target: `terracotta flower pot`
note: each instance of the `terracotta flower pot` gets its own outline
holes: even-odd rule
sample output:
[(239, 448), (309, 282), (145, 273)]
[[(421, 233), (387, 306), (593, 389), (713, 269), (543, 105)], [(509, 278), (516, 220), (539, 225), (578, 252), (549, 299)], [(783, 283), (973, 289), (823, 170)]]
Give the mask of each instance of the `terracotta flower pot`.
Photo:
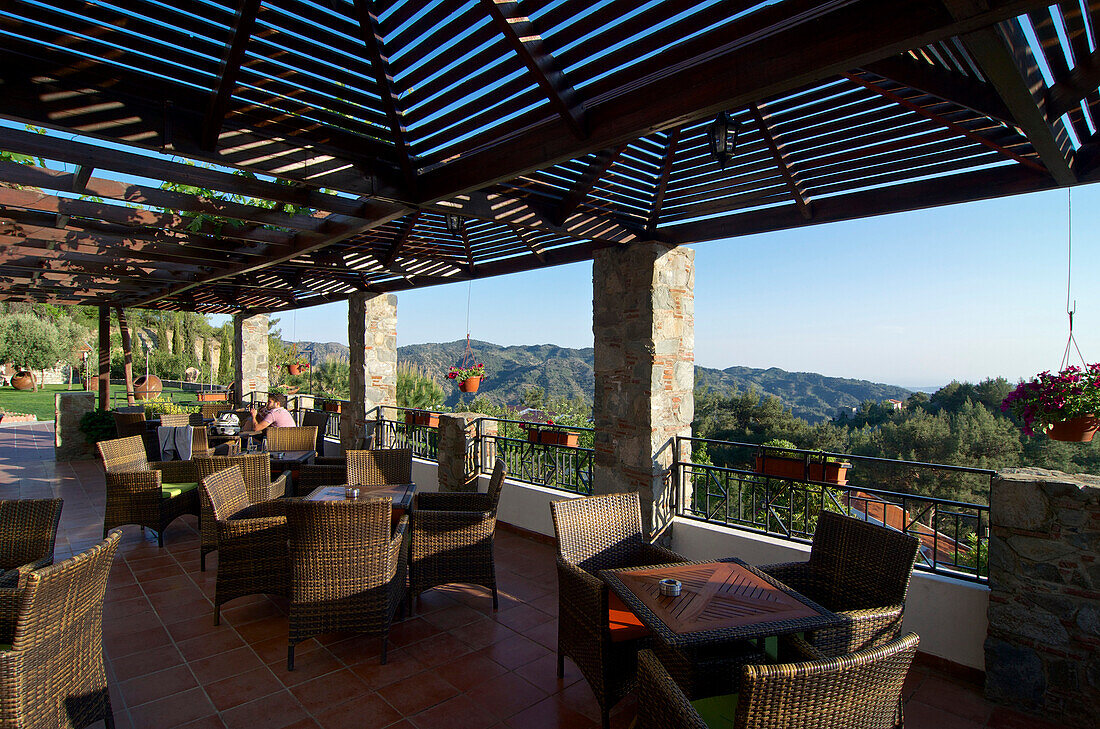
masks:
[(566, 447), (577, 447), (579, 443), (579, 434), (577, 433), (552, 428), (546, 429), (530, 428), (528, 431), (528, 441), (545, 445), (550, 445)]
[(23, 370), (16, 373), (11, 379), (11, 384), (14, 389), (19, 390), (31, 390), (34, 388), (36, 379), (31, 372)]
[(227, 400), (227, 392), (201, 392), (197, 394), (197, 402), (221, 402)]
[(477, 392), (479, 388), (481, 378), (479, 375), (474, 377), (470, 377), (458, 383), (459, 391), (466, 392)]
[(155, 375), (144, 375), (134, 380), (134, 391), (136, 399), (141, 400), (156, 398), (162, 391), (163, 386), (159, 377)]
[(1100, 427), (1100, 419), (1095, 416), (1084, 416), (1053, 423), (1046, 435), (1053, 440), (1071, 442), (1091, 442), (1094, 435)]
[(292, 364), (287, 366), (289, 374), (293, 376), (297, 376), (301, 374), (303, 370), (308, 368), (299, 364)]
[(803, 459), (799, 458), (770, 455), (757, 455), (755, 465), (755, 471), (760, 474), (780, 478), (799, 480), (805, 480), (843, 485), (847, 484), (847, 470), (852, 466), (848, 463), (828, 462), (812, 462), (807, 465)]
[(428, 412), (405, 411), (405, 420), (406, 424), (433, 427), (438, 427), (439, 422), (439, 418), (437, 414)]
[(327, 401), (322, 404), (323, 411), (328, 412), (337, 413), (341, 413), (342, 403), (338, 402)]

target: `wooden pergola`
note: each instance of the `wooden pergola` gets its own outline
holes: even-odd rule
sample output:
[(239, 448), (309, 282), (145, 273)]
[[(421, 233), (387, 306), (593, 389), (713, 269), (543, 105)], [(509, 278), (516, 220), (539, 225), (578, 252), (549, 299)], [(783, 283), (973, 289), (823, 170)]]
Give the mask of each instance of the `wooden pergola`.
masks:
[[(226, 313), (279, 311), (342, 299), (355, 292), (388, 292), (590, 259), (595, 249), (638, 241), (692, 243), (1096, 181), (1100, 98), (1100, 1), (950, 0), (780, 0), (775, 2), (587, 0), (393, 0), (8, 0), (0, 14), (0, 117), (0, 149), (42, 160), (0, 160), (0, 299)], [(732, 156), (720, 161), (707, 147), (717, 118), (737, 137)]]

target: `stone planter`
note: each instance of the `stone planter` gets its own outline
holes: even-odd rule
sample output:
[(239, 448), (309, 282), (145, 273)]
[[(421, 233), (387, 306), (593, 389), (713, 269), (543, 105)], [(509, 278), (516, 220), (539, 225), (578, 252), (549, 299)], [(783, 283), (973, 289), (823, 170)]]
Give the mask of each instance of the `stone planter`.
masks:
[(773, 477), (797, 480), (804, 480), (842, 485), (847, 484), (847, 470), (852, 467), (850, 463), (827, 462), (811, 462), (807, 464), (803, 459), (799, 458), (770, 455), (757, 455), (755, 461), (755, 471), (760, 474)]
[(11, 379), (11, 384), (14, 389), (19, 390), (32, 390), (35, 386), (36, 379), (32, 373), (28, 371), (23, 370), (16, 373)]
[(137, 378), (134, 382), (134, 393), (137, 400), (154, 399), (161, 394), (163, 387), (160, 378), (155, 375), (148, 375)]
[(422, 411), (405, 411), (405, 420), (406, 424), (424, 426), (435, 428), (439, 426), (439, 418), (438, 414)]

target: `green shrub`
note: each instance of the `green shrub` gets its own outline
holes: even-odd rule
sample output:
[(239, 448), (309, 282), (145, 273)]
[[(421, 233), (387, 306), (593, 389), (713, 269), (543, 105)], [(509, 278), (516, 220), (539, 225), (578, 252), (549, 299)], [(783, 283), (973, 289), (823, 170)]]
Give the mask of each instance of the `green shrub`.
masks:
[(79, 428), (89, 443), (94, 444), (104, 440), (112, 439), (117, 437), (117, 431), (113, 415), (108, 411), (100, 409), (89, 411), (83, 415), (79, 424)]

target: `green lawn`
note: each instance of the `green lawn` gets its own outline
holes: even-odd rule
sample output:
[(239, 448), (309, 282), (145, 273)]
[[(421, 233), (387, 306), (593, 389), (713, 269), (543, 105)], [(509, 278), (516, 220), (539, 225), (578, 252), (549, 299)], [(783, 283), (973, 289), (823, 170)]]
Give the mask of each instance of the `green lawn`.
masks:
[[(0, 388), (0, 411), (15, 413), (26, 413), (35, 414), (40, 421), (52, 421), (54, 417), (54, 393), (70, 391), (65, 385), (48, 385), (40, 388), (38, 392), (30, 391), (19, 391), (9, 386)], [(192, 404), (196, 402), (194, 393), (184, 393), (179, 389), (166, 389), (164, 395), (171, 396), (172, 400), (184, 404)], [(124, 385), (111, 385), (113, 405), (126, 405)], [(80, 385), (74, 385), (72, 391), (79, 391)]]

